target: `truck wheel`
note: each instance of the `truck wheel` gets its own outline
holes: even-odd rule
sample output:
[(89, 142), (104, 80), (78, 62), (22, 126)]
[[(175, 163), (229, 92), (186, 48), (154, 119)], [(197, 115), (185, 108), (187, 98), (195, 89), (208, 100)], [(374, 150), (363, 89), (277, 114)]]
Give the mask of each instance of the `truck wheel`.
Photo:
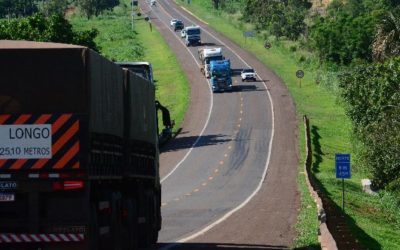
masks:
[(127, 215), (127, 217), (123, 220), (127, 223), (124, 224), (124, 230), (126, 231), (125, 235), (126, 239), (125, 240), (126, 244), (124, 245), (127, 245), (129, 250), (138, 248), (138, 224), (137, 226), (138, 219), (138, 215), (137, 210), (136, 208), (137, 204), (135, 200), (129, 197), (130, 198), (125, 199), (124, 202), (124, 210), (126, 211)]
[(122, 248), (121, 231), (121, 224), (122, 226), (121, 217), (121, 208), (120, 203), (121, 199), (121, 194), (119, 193), (113, 193), (112, 195), (111, 206), (112, 210), (111, 221), (111, 235), (112, 239), (111, 240), (113, 248), (114, 246), (113, 250), (121, 250)]
[(150, 215), (151, 215), (152, 220), (151, 227), (152, 232), (151, 235), (152, 236), (151, 241), (152, 244), (156, 244), (158, 240), (158, 232), (159, 234), (158, 225), (158, 218), (159, 218), (157, 206), (158, 202), (157, 201), (158, 197), (156, 197), (154, 192), (152, 192), (152, 197), (149, 198), (151, 198), (150, 201), (152, 204), (152, 208), (153, 208)]
[(96, 204), (95, 203), (91, 204), (90, 214), (89, 235), (88, 233), (89, 238), (88, 241), (90, 250), (98, 250), (99, 248), (99, 239), (100, 241), (99, 234), (98, 214), (98, 213)]

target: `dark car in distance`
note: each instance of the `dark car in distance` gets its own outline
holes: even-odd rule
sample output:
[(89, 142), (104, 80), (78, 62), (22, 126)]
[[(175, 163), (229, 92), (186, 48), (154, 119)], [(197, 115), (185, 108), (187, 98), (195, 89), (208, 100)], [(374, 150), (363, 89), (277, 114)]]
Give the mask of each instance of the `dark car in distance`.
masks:
[(180, 30), (184, 29), (184, 25), (182, 21), (181, 20), (177, 20), (174, 24), (174, 31)]

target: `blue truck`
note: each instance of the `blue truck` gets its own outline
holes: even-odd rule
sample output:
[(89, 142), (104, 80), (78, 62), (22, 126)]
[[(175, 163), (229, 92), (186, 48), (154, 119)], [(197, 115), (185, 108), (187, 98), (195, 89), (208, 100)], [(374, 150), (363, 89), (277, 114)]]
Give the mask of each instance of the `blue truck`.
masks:
[(216, 60), (210, 62), (210, 75), (211, 77), (210, 82), (212, 89), (213, 92), (224, 91), (228, 91), (232, 90), (232, 82), (231, 73), (230, 60)]

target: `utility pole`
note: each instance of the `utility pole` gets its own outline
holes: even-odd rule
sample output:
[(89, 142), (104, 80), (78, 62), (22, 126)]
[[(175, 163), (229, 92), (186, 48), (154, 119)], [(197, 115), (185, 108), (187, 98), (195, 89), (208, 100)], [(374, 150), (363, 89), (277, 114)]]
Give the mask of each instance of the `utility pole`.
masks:
[(133, 32), (134, 28), (134, 13), (133, 10), (134, 12), (134, 7), (133, 0), (131, 2), (131, 28)]

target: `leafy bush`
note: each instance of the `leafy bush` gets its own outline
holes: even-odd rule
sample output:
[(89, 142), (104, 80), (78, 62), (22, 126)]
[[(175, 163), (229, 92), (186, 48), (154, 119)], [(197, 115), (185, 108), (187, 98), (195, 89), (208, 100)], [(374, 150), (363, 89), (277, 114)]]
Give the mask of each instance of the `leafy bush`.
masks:
[(385, 217), (388, 223), (393, 223), (395, 226), (400, 227), (400, 197), (393, 193), (385, 191), (383, 191), (379, 193), (380, 201), (379, 205), (380, 204), (379, 208), (382, 213)]
[(314, 24), (310, 28), (310, 46), (316, 50), (322, 60), (332, 61), (337, 63), (350, 64), (355, 58), (359, 58), (370, 61), (372, 57), (372, 52), (371, 48), (374, 38), (376, 27), (379, 22), (388, 8), (384, 1), (376, 1), (370, 0), (364, 1), (350, 0), (343, 3), (340, 1), (335, 1), (329, 6), (326, 17), (319, 16), (314, 20)]
[(340, 86), (342, 90), (342, 95), (348, 104), (347, 112), (353, 122), (356, 133), (364, 144), (365, 148), (363, 155), (364, 163), (372, 172), (375, 186), (381, 188), (400, 180), (400, 90), (400, 56), (384, 63), (378, 63), (366, 65), (360, 65), (340, 75)]
[(243, 20), (245, 21), (255, 23), (257, 30), (270, 30), (271, 34), (280, 37), (286, 37), (292, 40), (296, 40), (306, 29), (306, 25), (304, 21), (307, 13), (307, 10), (310, 6), (307, 1), (296, 0), (280, 1), (266, 0), (268, 1), (247, 0), (243, 12)]
[(14, 19), (10, 21), (0, 21), (0, 39), (9, 40), (27, 40), (31, 41), (54, 42), (76, 44), (86, 46), (98, 51), (99, 48), (95, 45), (94, 39), (98, 33), (96, 29), (78, 32), (73, 31), (72, 26), (62, 15), (58, 14), (51, 15), (50, 17), (46, 17), (42, 14), (37, 13), (29, 17), (18, 19)]

